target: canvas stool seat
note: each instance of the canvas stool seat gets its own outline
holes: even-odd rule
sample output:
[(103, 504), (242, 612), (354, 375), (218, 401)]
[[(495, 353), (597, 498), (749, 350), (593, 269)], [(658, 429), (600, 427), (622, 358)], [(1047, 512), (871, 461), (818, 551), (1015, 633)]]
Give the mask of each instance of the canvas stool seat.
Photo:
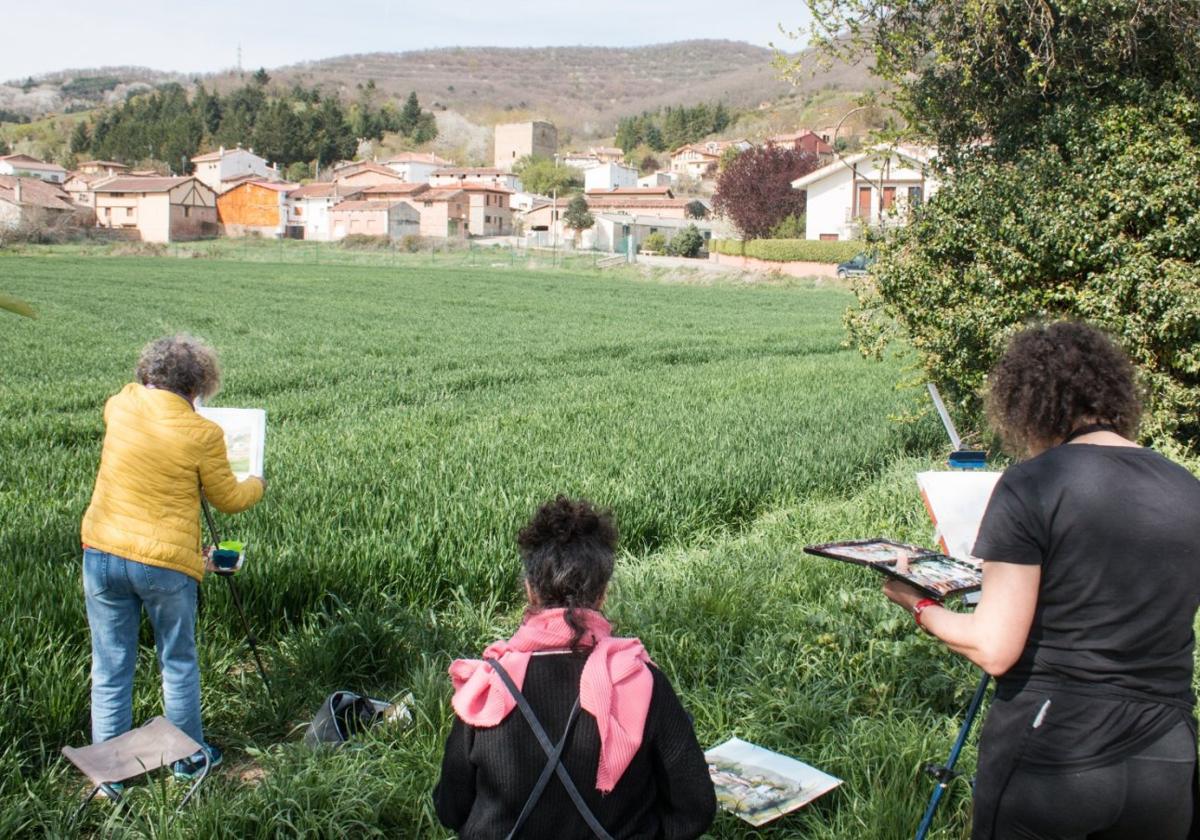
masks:
[(179, 806), (183, 807), (195, 792), (208, 773), (207, 754), (200, 745), (164, 717), (158, 715), (141, 726), (109, 740), (84, 747), (63, 747), (62, 753), (69, 761), (91, 780), (94, 786), (80, 810), (88, 804), (106, 784), (122, 782), (190, 757), (199, 752), (205, 756), (205, 765)]

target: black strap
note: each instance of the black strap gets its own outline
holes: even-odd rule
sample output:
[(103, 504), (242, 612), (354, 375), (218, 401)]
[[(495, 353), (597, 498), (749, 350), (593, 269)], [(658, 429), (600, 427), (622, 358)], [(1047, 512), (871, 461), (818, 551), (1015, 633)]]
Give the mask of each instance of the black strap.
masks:
[(1099, 422), (1085, 425), (1075, 429), (1064, 439), (1063, 443), (1068, 443), (1080, 437), (1097, 432), (1110, 432), (1120, 434), (1116, 427), (1111, 424)]
[(562, 754), (580, 710), (580, 699), (576, 698), (562, 736), (555, 746), (554, 755), (550, 757), (529, 796), (513, 828), (509, 834), (506, 840), (515, 840), (521, 829), (532, 813), (560, 762)]
[[(486, 663), (492, 667), (516, 702), (518, 707), (548, 758), (548, 763), (532, 793), (540, 799), (551, 770), (557, 775), (576, 808), (595, 836), (601, 840), (612, 840), (585, 802), (565, 768), (561, 763), (561, 753), (579, 709), (579, 699), (577, 698), (562, 739), (557, 747), (551, 744), (549, 737), (524, 696), (517, 687), (505, 669), (494, 659), (486, 659)], [(532, 794), (509, 838), (515, 838), (517, 832), (522, 826), (522, 818), (527, 818), (536, 803)]]

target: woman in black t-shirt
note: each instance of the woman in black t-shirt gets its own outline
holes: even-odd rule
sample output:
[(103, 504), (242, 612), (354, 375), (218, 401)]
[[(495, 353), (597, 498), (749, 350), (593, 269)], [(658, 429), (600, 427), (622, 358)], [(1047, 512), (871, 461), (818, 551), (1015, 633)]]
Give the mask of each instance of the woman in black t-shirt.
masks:
[(973, 837), (1049, 840), (1174, 840), (1188, 837), (1195, 810), (1196, 726), (1193, 714), (1193, 624), (1200, 601), (1200, 481), (1179, 465), (1133, 442), (1142, 410), (1129, 360), (1105, 334), (1085, 324), (1065, 322), (1031, 328), (1017, 335), (989, 377), (988, 416), (1009, 447), (1028, 458), (1005, 470), (990, 500), (973, 553), (984, 560), (982, 596), (974, 614), (953, 613), (897, 581), (884, 587), (888, 597), (914, 614), (917, 624), (997, 678), (996, 693), (980, 740)]

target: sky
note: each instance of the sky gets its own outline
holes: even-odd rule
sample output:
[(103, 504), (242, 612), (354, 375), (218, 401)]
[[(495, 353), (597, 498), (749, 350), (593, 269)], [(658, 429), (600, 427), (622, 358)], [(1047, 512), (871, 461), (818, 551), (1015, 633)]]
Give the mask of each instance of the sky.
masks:
[[(0, 55), (0, 80), (13, 80), (57, 70), (106, 66), (145, 66), (160, 70), (199, 73), (235, 67), (240, 41), (243, 68), (272, 67), (353, 53), (459, 46), (630, 46), (699, 38), (722, 38), (793, 49), (800, 43), (781, 36), (779, 23), (795, 30), (808, 19), (802, 0), (753, 0), (738, 5), (727, 0), (564, 2), (549, 0), (460, 0), (456, 3), (392, 2), (385, 0), (294, 0), (287, 4), (230, 0), (182, 3), (177, 0), (110, 0), (101, 6), (80, 0), (58, 0), (50, 17), (43, 6), (30, 0), (4, 0), (3, 27), (7, 32)], [(31, 37), (11, 37), (18, 32), (31, 32)]]

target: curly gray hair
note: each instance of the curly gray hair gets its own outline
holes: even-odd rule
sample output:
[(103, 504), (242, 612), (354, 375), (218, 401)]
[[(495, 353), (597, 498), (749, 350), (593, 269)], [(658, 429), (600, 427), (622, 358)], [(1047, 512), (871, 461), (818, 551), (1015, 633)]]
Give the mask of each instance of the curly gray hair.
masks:
[(219, 391), (221, 376), (216, 351), (203, 340), (184, 333), (155, 339), (143, 348), (135, 371), (137, 379), (141, 384), (169, 390), (192, 398), (199, 397), (207, 399)]

